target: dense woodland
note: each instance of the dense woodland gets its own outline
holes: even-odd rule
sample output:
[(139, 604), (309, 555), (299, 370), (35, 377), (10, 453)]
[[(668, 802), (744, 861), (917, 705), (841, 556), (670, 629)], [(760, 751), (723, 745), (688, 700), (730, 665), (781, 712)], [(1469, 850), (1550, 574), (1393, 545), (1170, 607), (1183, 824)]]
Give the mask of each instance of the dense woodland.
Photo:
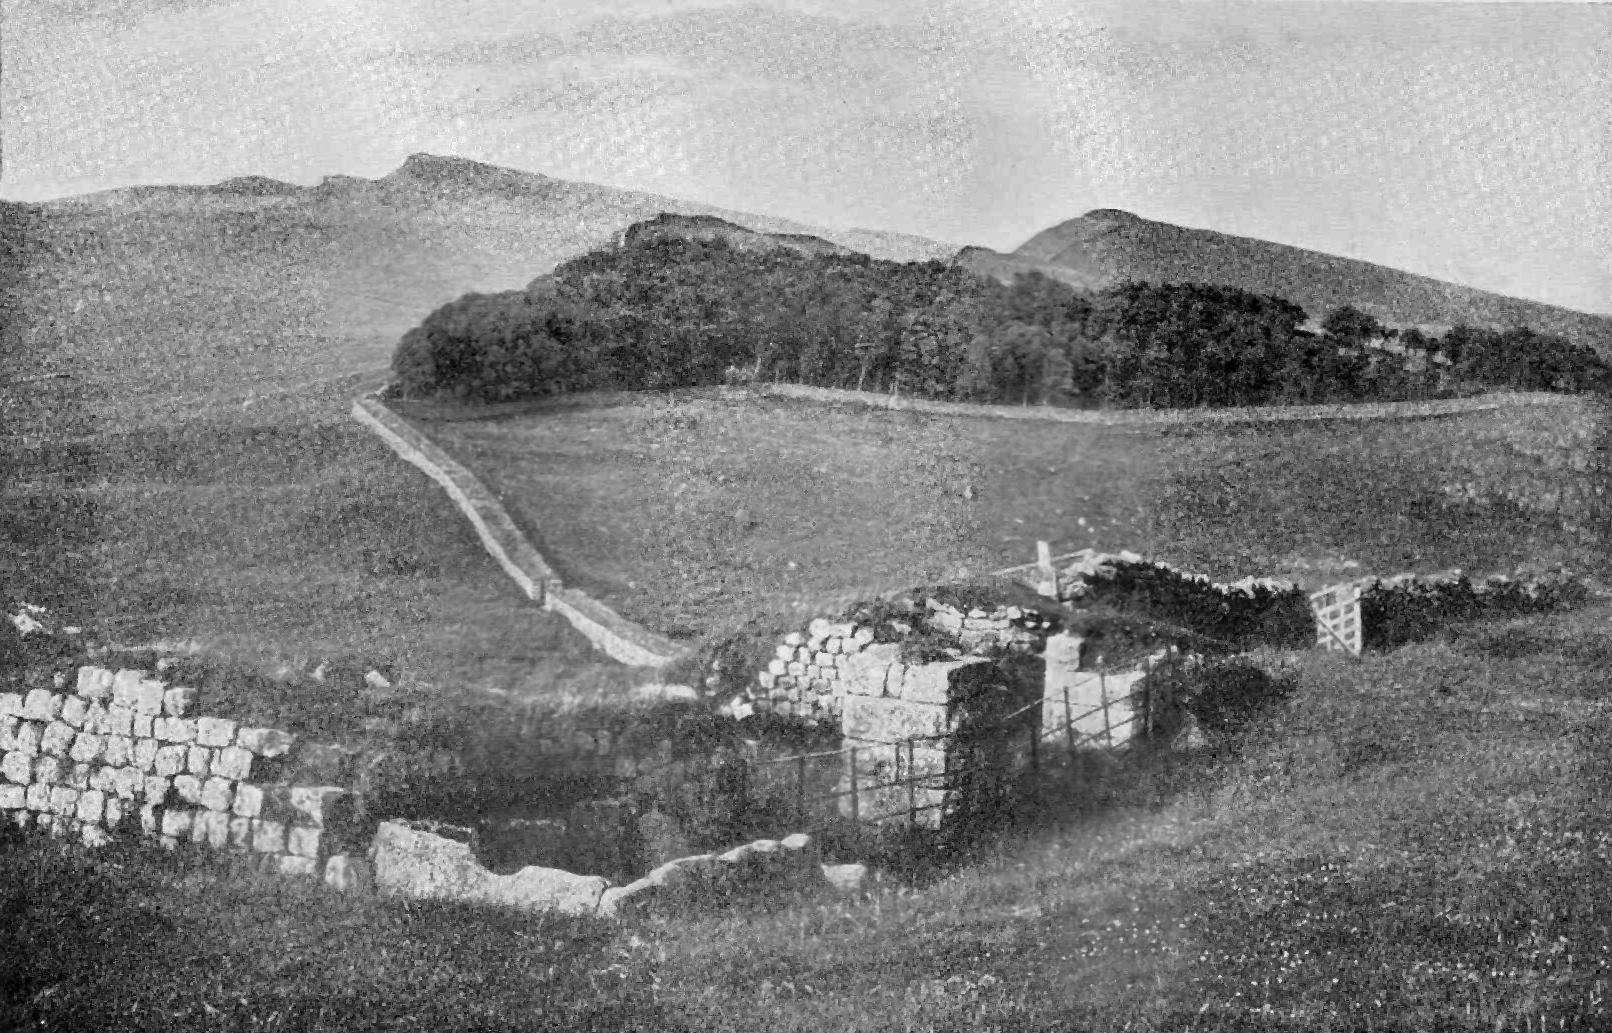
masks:
[(1436, 338), (1411, 328), (1400, 333), (1349, 307), (1333, 310), (1310, 330), (1306, 311), (1284, 299), (1204, 284), (1121, 284), (1091, 297), (1039, 274), (1022, 275), (1010, 286), (940, 262), (902, 264), (855, 255), (809, 255), (790, 249), (737, 248), (724, 239), (628, 238), (629, 243), (579, 256), (522, 291), (467, 295), (438, 309), (404, 337), (393, 360), (401, 391), (410, 396), (448, 395), (494, 401), (600, 389), (659, 389), (757, 378), (916, 395), (929, 398), (1024, 405), (1205, 406), (1422, 398), (1487, 387), (1573, 392), (1600, 389), (1608, 370), (1592, 349), (1522, 328), (1500, 331), (1459, 326)]

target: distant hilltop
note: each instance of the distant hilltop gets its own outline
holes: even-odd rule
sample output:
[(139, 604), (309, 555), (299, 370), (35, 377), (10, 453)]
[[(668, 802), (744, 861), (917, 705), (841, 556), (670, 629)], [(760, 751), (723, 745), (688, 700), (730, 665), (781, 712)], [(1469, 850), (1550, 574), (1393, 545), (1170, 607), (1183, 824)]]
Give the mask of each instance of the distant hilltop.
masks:
[(1034, 270), (1090, 292), (1124, 281), (1209, 283), (1282, 297), (1299, 304), (1315, 318), (1340, 305), (1352, 305), (1393, 326), (1416, 326), (1439, 331), (1457, 324), (1502, 328), (1525, 326), (1612, 353), (1612, 318), (1500, 295), (1367, 262), (1257, 239), (1158, 222), (1118, 209), (1097, 209), (1039, 232), (1007, 255), (984, 248), (964, 248), (953, 261), (982, 274), (1009, 281), (1014, 274)]

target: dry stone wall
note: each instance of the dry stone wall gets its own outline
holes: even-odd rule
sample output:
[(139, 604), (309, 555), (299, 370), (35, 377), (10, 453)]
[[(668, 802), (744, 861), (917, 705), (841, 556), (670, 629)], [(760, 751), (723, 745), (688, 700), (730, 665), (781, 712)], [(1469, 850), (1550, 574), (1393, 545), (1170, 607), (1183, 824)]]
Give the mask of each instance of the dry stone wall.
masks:
[(77, 837), (93, 847), (118, 834), (144, 834), (172, 848), (184, 843), (257, 855), (267, 867), (288, 875), (323, 876), (335, 884), (349, 885), (362, 879), (362, 857), (370, 838), (361, 796), (338, 784), (295, 784), (275, 779), (278, 772), (328, 769), (341, 763), (343, 750), (299, 742), (279, 729), (246, 726), (226, 717), (197, 715), (196, 689), (167, 683), (143, 671), (81, 666), (70, 689), (65, 675), (56, 689), (0, 693), (0, 812), (18, 827)]

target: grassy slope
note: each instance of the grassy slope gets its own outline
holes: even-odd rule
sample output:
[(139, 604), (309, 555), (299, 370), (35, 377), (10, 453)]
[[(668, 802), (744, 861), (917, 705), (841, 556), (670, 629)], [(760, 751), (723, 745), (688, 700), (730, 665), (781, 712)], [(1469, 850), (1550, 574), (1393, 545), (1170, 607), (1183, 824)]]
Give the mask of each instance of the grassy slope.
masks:
[(1318, 587), (1346, 577), (1462, 567), (1474, 574), (1586, 557), (1564, 533), (1512, 510), (1445, 511), (1439, 489), (1461, 467), (1446, 455), (1459, 436), (1475, 451), (1504, 455), (1509, 420), (1551, 421), (1551, 411), (1394, 423), (1156, 429), (1020, 423), (817, 406), (773, 399), (726, 400), (707, 394), (674, 401), (648, 397), (497, 420), (429, 423), (430, 432), (495, 487), (566, 579), (597, 593), (622, 612), (668, 632), (687, 633), (798, 602), (809, 611), (813, 601), (869, 586), (901, 587), (949, 576), (960, 566), (979, 572), (1032, 561), (1037, 538), (1056, 550), (1130, 548), (1230, 580), (1250, 574), (1293, 577)]
[(157, 853), (85, 862), (46, 843), (0, 845), (7, 869), (0, 955), (17, 960), (0, 977), (0, 1025), (42, 1019), (56, 1028), (351, 1028), (542, 1029), (569, 1020), (573, 1028), (725, 1031), (918, 1030), (1514, 1030), (1607, 1028), (1612, 977), (1612, 716), (1606, 709), (1604, 625), (1612, 613), (1602, 604), (1578, 613), (1464, 628), (1443, 639), (1356, 662), (1332, 654), (1304, 656), (1298, 694), (1247, 732), (1236, 755), (1174, 761), (1048, 793), (1045, 812), (944, 877), (880, 885), (862, 902), (816, 898), (707, 915), (636, 919), (616, 933), (545, 917), (346, 899), (246, 877), (211, 882)]

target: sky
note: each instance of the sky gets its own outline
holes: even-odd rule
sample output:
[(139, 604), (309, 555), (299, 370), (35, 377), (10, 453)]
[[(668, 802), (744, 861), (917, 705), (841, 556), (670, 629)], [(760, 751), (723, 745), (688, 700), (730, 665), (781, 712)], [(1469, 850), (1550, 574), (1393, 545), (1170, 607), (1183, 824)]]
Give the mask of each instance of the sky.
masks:
[(332, 173), (378, 178), (422, 150), (838, 227), (867, 227), (1010, 250), (1040, 230), (1098, 207), (1288, 243), (1589, 311), (1612, 313), (1612, 7), (1577, 4), (1179, 2), (1072, 3), (1043, 0), (0, 0), (0, 199), (40, 200), (130, 184), (205, 183), (252, 173), (309, 185)]

